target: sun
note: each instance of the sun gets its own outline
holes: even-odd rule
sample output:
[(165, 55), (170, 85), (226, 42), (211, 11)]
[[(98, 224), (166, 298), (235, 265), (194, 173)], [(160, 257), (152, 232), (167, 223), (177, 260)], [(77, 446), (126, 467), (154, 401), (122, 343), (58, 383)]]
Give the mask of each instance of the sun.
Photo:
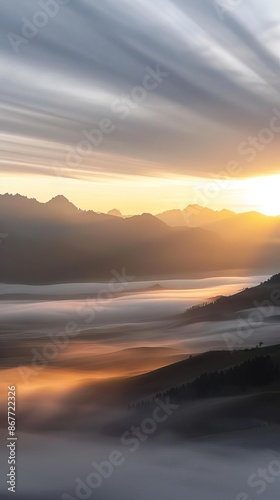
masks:
[(250, 179), (246, 182), (247, 186), (246, 192), (248, 193), (248, 197), (245, 201), (247, 205), (254, 206), (256, 210), (266, 215), (272, 215), (270, 216), (280, 215), (280, 175), (273, 175), (271, 176), (266, 176)]

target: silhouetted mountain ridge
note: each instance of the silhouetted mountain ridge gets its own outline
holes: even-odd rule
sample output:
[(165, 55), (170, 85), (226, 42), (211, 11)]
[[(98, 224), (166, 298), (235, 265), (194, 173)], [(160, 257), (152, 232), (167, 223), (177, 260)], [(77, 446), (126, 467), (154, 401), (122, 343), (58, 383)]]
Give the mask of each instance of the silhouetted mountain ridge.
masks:
[(171, 227), (151, 214), (144, 214), (125, 218), (89, 211), (80, 210), (63, 196), (58, 196), (45, 203), (18, 195), (0, 195), (0, 233), (8, 236), (1, 241), (0, 278), (1, 282), (36, 283), (106, 280), (112, 278), (112, 270), (124, 270), (136, 279), (151, 278), (191, 277), (220, 272), (226, 273), (228, 269), (262, 271), (278, 268), (280, 240), (276, 236), (270, 237), (264, 232), (263, 238), (258, 230), (258, 237), (254, 238), (249, 234), (248, 238), (240, 231), (241, 237), (224, 236), (223, 232), (215, 232), (209, 227)]
[[(0, 281), (4, 282), (35, 283), (106, 280), (112, 278), (112, 270), (121, 271), (124, 267), (128, 275), (138, 278), (152, 276), (157, 277), (178, 275), (182, 273), (199, 272), (226, 266), (226, 260), (218, 256), (222, 248), (222, 255), (226, 256), (229, 250), (226, 242), (220, 237), (209, 231), (189, 228), (171, 228), (151, 214), (144, 214), (123, 219), (109, 215), (80, 210), (63, 197), (57, 197), (45, 204), (20, 196), (2, 195), (0, 199), (0, 231), (9, 235), (1, 246)], [(209, 250), (210, 258), (205, 260), (205, 248)]]

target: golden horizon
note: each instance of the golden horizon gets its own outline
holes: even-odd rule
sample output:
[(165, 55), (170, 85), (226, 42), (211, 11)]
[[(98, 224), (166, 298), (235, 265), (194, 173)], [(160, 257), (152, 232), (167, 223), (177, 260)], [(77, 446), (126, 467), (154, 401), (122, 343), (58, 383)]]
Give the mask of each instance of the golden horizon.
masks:
[(18, 194), (32, 198), (44, 203), (61, 194), (80, 209), (106, 213), (113, 209), (118, 209), (124, 215), (137, 215), (143, 213), (150, 213), (154, 215), (171, 210), (183, 210), (190, 205), (196, 205), (218, 211), (225, 209), (238, 213), (255, 211), (268, 216), (275, 216), (280, 215), (280, 199), (279, 195), (280, 181), (280, 175), (272, 175), (240, 179), (222, 180), (217, 178), (179, 177), (160, 178), (152, 177), (125, 177), (121, 179), (110, 179), (98, 178), (94, 181), (65, 178), (19, 176), (5, 177), (1, 178), (1, 185), (0, 194)]

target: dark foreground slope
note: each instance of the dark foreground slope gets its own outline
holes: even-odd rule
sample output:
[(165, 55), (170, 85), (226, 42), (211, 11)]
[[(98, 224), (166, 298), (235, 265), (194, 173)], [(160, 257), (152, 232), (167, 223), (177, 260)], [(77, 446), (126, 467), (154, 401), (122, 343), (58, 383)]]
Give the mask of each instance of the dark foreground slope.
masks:
[(280, 307), (280, 274), (276, 274), (266, 281), (257, 286), (246, 289), (238, 293), (228, 297), (223, 296), (210, 303), (195, 306), (189, 309), (184, 313), (182, 321), (186, 324), (196, 323), (196, 322), (225, 320), (234, 318), (238, 312), (250, 309), (258, 309), (261, 314), (270, 321), (279, 321), (279, 313), (277, 307)]
[[(265, 378), (259, 383), (248, 384), (244, 378), (245, 391), (243, 387), (233, 393), (232, 387), (228, 386), (229, 391), (222, 394), (213, 394), (196, 398), (173, 398), (173, 388), (179, 387), (183, 384), (191, 383), (204, 374), (223, 371), (227, 373), (230, 368), (245, 365), (250, 360), (254, 361), (259, 358), (267, 358), (275, 366), (280, 366), (280, 345), (259, 349), (237, 351), (233, 353), (222, 351), (206, 353), (140, 376), (103, 383), (91, 383), (76, 387), (64, 395), (59, 404), (50, 409), (47, 415), (43, 414), (36, 401), (32, 407), (21, 405), (20, 414), (21, 428), (30, 432), (53, 431), (73, 431), (90, 435), (106, 434), (119, 438), (133, 426), (141, 426), (145, 419), (151, 419), (155, 407), (159, 405), (158, 400), (164, 405), (170, 403), (176, 406), (169, 414), (171, 416), (158, 426), (154, 438), (175, 435), (179, 438), (195, 438), (211, 434), (229, 433), (256, 428), (262, 428), (280, 423), (280, 388), (279, 377)], [(30, 423), (30, 411), (33, 416)]]
[(275, 365), (280, 365), (280, 344), (259, 349), (228, 351), (212, 351), (193, 356), (187, 359), (150, 372), (142, 375), (110, 381), (85, 385), (70, 396), (71, 403), (80, 404), (92, 402), (93, 407), (105, 405), (124, 406), (144, 400), (152, 399), (159, 393), (164, 393), (174, 387), (178, 387), (192, 382), (199, 377), (206, 373), (210, 374), (216, 371), (227, 370), (235, 366), (240, 365), (259, 356), (269, 356)]

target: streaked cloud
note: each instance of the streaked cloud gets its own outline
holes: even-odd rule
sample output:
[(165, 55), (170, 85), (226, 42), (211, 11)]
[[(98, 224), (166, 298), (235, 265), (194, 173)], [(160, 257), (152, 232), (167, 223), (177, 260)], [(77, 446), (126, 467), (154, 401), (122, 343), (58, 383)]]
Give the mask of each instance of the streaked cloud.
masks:
[[(12, 32), (21, 36), (23, 25), (22, 16), (31, 21), (40, 8), (34, 0), (14, 0), (3, 3), (0, 24), (2, 35), (0, 52), (3, 63), (1, 67), (2, 125), (0, 137), (2, 150), (1, 171), (7, 175), (59, 175), (54, 163), (64, 166), (68, 148), (75, 148), (83, 138), (82, 131), (94, 129), (102, 118), (108, 117), (115, 126), (114, 131), (104, 137), (102, 143), (77, 165), (65, 168), (65, 176), (90, 179), (106, 175), (198, 176), (205, 177), (223, 169), (227, 162), (238, 157), (242, 167), (240, 176), (261, 175), (278, 172), (279, 140), (274, 141), (249, 164), (238, 152), (238, 145), (267, 125), (272, 114), (272, 109), (279, 104), (279, 76), (280, 14), (276, 0), (247, 0), (225, 14), (224, 21), (219, 18), (214, 1), (202, 0), (136, 0), (132, 3), (127, 0), (82, 0), (61, 5), (59, 11), (35, 36), (19, 46), (19, 53), (15, 53), (7, 35)], [(111, 104), (117, 99), (121, 99), (141, 85), (149, 67), (154, 69), (158, 66), (170, 74), (122, 119)]]

